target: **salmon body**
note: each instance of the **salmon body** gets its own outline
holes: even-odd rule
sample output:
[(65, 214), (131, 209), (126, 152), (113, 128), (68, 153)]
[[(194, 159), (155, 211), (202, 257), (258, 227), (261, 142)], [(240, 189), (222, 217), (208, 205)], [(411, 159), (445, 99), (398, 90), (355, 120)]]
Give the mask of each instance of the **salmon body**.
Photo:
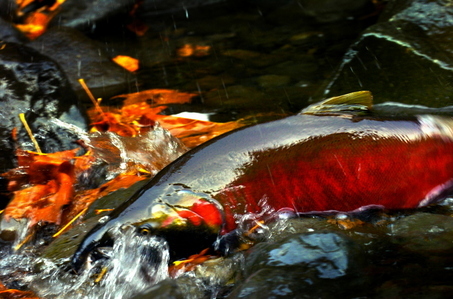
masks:
[(98, 226), (87, 236), (74, 256), (73, 265), (77, 269), (88, 253), (101, 243), (114, 227), (131, 227), (139, 233), (160, 235), (168, 240), (188, 237), (188, 243), (195, 243), (190, 232), (198, 230), (214, 239), (236, 228), (238, 215), (261, 212), (264, 204), (276, 212), (283, 210), (299, 213), (334, 211), (346, 212), (373, 206), (380, 206), (390, 209), (404, 209), (422, 206), (440, 198), (451, 189), (453, 181), (453, 121), (448, 118), (427, 115), (411, 120), (380, 120), (355, 117), (297, 115), (283, 119), (236, 130), (189, 151), (164, 169), (126, 203), (114, 211), (107, 222)]

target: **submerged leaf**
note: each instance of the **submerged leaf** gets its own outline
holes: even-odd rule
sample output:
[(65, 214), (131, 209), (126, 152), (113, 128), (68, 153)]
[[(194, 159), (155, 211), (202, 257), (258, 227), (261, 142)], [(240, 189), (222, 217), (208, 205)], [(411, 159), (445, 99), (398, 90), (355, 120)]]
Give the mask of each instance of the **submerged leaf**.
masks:
[(115, 57), (112, 60), (116, 63), (130, 72), (134, 72), (138, 70), (139, 68), (139, 60), (128, 56), (123, 55), (119, 55)]
[(66, 0), (21, 0), (17, 0), (17, 7), (18, 5), (17, 16), (20, 21), (20, 24), (16, 24), (16, 27), (26, 35), (30, 39), (34, 39), (38, 37), (44, 33), (49, 23), (58, 12), (60, 5)]
[(192, 99), (197, 94), (184, 93), (173, 90), (156, 89), (135, 93), (117, 96), (111, 99), (123, 99), (123, 108), (116, 110), (112, 109), (100, 116), (93, 110), (91, 113), (93, 119), (97, 114), (100, 119), (93, 123), (94, 130), (104, 132), (114, 132), (122, 136), (135, 136), (145, 133), (153, 128), (158, 121), (163, 128), (170, 131), (172, 135), (180, 139), (184, 144), (190, 148), (194, 147), (219, 135), (245, 125), (245, 123), (241, 120), (224, 123), (218, 123), (192, 119), (170, 115), (164, 115), (160, 114), (168, 107), (162, 105), (173, 104), (183, 104), (190, 103)]

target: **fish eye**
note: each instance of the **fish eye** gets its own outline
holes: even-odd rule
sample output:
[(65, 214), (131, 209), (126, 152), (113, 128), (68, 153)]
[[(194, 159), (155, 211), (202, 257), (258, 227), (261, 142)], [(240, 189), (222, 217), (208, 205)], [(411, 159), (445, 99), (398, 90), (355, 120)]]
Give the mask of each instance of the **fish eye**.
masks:
[(147, 236), (151, 235), (151, 230), (150, 228), (142, 227), (141, 229), (140, 227), (139, 233), (143, 236)]

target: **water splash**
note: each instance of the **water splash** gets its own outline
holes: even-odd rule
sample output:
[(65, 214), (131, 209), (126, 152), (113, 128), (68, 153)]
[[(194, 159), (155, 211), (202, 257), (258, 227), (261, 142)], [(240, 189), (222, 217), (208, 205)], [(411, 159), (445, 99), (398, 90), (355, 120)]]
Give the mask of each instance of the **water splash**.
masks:
[[(168, 272), (169, 252), (167, 243), (163, 240), (154, 236), (143, 236), (135, 234), (132, 230), (124, 232), (116, 232), (116, 241), (108, 259), (102, 259), (92, 263), (89, 268), (84, 270), (80, 275), (76, 275), (64, 267), (70, 260), (64, 260), (57, 263), (50, 260), (33, 256), (28, 252), (12, 254), (8, 254), (0, 260), (0, 276), (5, 283), (28, 287), (41, 297), (48, 299), (61, 299), (65, 298), (80, 299), (116, 299), (129, 298), (169, 277)], [(99, 274), (106, 268), (105, 274)]]
[[(121, 173), (123, 173), (133, 168), (144, 168), (152, 175), (156, 174), (167, 165), (174, 160), (187, 151), (187, 149), (181, 141), (175, 137), (158, 123), (155, 124), (153, 130), (138, 135), (133, 137), (121, 136), (112, 132), (98, 132), (88, 133), (84, 132), (75, 126), (68, 124), (57, 119), (53, 119), (52, 122), (61, 127), (77, 135), (79, 139), (83, 142), (84, 146), (92, 151), (95, 158), (108, 168), (104, 172), (106, 175), (106, 180), (112, 179)], [(92, 178), (86, 178), (89, 182)], [(94, 175), (99, 176), (99, 172)], [(88, 176), (91, 174), (84, 174)]]

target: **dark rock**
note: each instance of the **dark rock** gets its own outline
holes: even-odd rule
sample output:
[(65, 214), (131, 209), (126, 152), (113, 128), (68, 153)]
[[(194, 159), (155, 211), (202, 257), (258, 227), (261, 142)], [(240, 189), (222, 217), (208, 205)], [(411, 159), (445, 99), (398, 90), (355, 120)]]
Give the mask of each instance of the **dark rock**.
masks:
[(16, 1), (14, 0), (0, 0), (0, 8), (1, 6), (0, 13), (0, 18), (2, 18), (6, 20), (11, 20), (14, 18), (17, 7)]
[(316, 297), (331, 298), (346, 294), (356, 288), (358, 284), (364, 282), (359, 278), (363, 265), (363, 257), (361, 253), (361, 247), (341, 233), (325, 232), (323, 233), (310, 233), (294, 234), (275, 243), (260, 243), (253, 248), (246, 259), (245, 268), (245, 282), (239, 285), (231, 294), (229, 298), (311, 298)]
[(223, 2), (227, 2), (229, 0), (145, 0), (142, 5), (141, 12), (144, 16), (155, 16), (171, 14), (181, 14), (191, 16), (187, 9), (192, 9), (197, 7), (206, 6)]
[(366, 0), (321, 0), (301, 0), (297, 1), (299, 6), (304, 10), (305, 14), (314, 18), (319, 22), (332, 22), (348, 18), (359, 15), (368, 9), (372, 1)]
[(60, 11), (49, 24), (49, 26), (61, 26), (75, 28), (84, 31), (95, 30), (100, 22), (114, 24), (116, 16), (123, 16), (127, 14), (133, 6), (136, 1), (132, 0), (66, 0), (60, 7)]
[(181, 299), (186, 298), (182, 294), (177, 285), (175, 281), (171, 279), (166, 279), (146, 290), (140, 294), (133, 297), (130, 299), (151, 299), (149, 298), (158, 299)]
[[(118, 23), (123, 24), (128, 21), (127, 16), (137, 1), (133, 0), (98, 0), (94, 1), (84, 0), (67, 0), (62, 4), (60, 13), (51, 21), (50, 26), (63, 26), (77, 29), (85, 32), (94, 31), (99, 27), (107, 28), (107, 26), (117, 26)], [(138, 12), (142, 18), (173, 14), (179, 14), (182, 16), (190, 15), (188, 9), (224, 2), (228, 0), (146, 0), (141, 3), (140, 8)]]
[[(12, 43), (0, 43), (0, 89), (1, 120), (0, 143), (0, 173), (14, 167), (14, 157), (16, 145), (25, 150), (35, 150), (31, 141), (19, 118), (19, 113), (25, 113), (25, 117), (31, 129), (43, 152), (54, 152), (77, 147), (74, 143), (78, 138), (70, 132), (50, 121), (53, 117), (75, 125), (83, 130), (87, 130), (87, 121), (84, 111), (80, 107), (76, 97), (63, 73), (55, 63), (36, 51), (27, 47)], [(18, 143), (13, 142), (11, 134), (13, 128), (18, 128)]]
[(264, 75), (257, 78), (257, 82), (261, 87), (266, 88), (278, 87), (283, 86), (287, 86), (290, 82), (291, 78), (289, 76), (275, 75), (269, 74), (271, 75)]
[[(373, 8), (370, 0), (343, 0), (339, 1), (333, 0), (293, 0), (289, 1), (283, 1), (283, 5), (276, 7), (274, 2), (274, 8), (267, 11), (267, 18), (274, 22), (286, 24), (305, 24), (308, 22), (314, 22), (323, 23), (334, 22), (349, 19), (368, 14)], [(257, 3), (258, 8), (263, 6), (258, 2), (268, 2), (270, 1), (256, 0), (250, 0)]]
[(95, 97), (107, 99), (112, 96), (127, 92), (127, 84), (130, 73), (112, 61), (111, 60), (102, 46), (96, 42), (88, 38), (76, 30), (69, 28), (52, 28), (31, 43), (30, 46), (56, 61), (65, 72), (73, 89), (82, 101), (89, 101), (88, 97), (78, 81), (82, 77)]
[(236, 109), (249, 108), (253, 108), (257, 107), (262, 108), (263, 104), (270, 107), (272, 106), (272, 103), (266, 103), (264, 94), (255, 88), (250, 86), (238, 85), (234, 85), (218, 90), (214, 90), (207, 92), (205, 97), (203, 103), (211, 107), (223, 108), (227, 107)]
[(26, 37), (17, 29), (15, 28), (13, 24), (1, 18), (0, 19), (0, 41), (7, 42), (21, 43), (25, 43), (28, 41)]
[(359, 90), (370, 90), (374, 94), (376, 102), (392, 101), (410, 104), (418, 104), (438, 107), (451, 105), (453, 98), (453, 53), (450, 47), (453, 28), (453, 7), (440, 0), (393, 1), (384, 15), (383, 21), (369, 28), (349, 50), (346, 54), (338, 71), (318, 98), (323, 98)]
[(449, 216), (425, 213), (418, 213), (413, 215), (400, 219), (392, 226), (392, 237), (391, 241), (409, 251), (426, 255), (449, 255), (453, 249), (453, 244), (451, 240), (453, 239), (453, 218)]

